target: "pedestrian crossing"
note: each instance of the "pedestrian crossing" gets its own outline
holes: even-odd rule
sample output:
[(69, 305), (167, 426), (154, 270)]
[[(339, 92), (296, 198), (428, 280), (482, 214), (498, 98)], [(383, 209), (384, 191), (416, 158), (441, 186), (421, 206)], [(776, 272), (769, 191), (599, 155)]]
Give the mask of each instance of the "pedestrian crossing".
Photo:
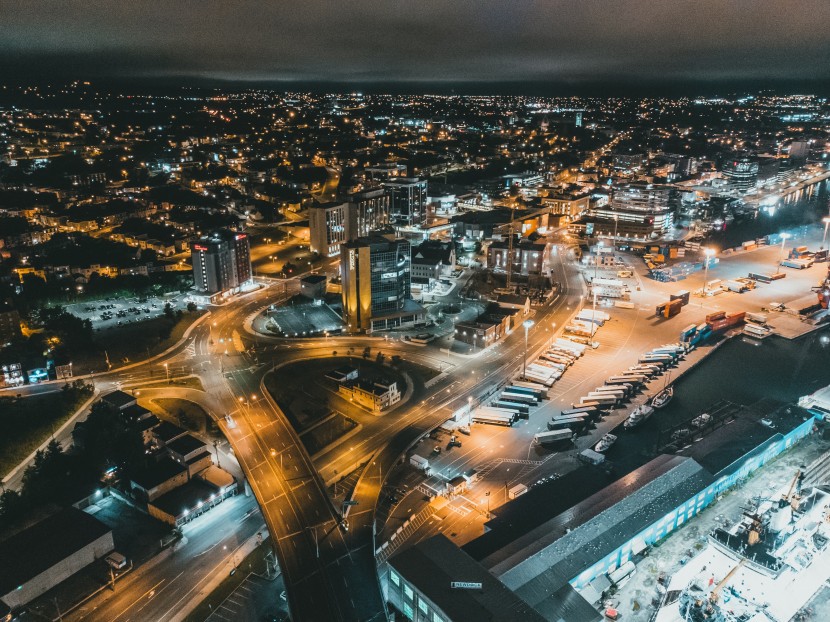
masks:
[(432, 507), (428, 506), (404, 524), (392, 537), (389, 542), (383, 544), (376, 552), (376, 560), (378, 565), (385, 563), (403, 543), (429, 519), (433, 516), (433, 511)]

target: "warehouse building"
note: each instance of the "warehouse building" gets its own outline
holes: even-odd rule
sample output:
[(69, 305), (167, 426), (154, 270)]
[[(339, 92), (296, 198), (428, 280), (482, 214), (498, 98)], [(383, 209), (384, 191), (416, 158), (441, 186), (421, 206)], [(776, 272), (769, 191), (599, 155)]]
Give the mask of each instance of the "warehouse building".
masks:
[(13, 609), (25, 605), (95, 561), (105, 556), (114, 549), (113, 535), (111, 529), (94, 517), (71, 506), (53, 515), (0, 543), (0, 600)]
[[(608, 485), (601, 470), (586, 467), (570, 472), (550, 484), (536, 488), (500, 509), (499, 516), (486, 524), (487, 533), (464, 546), (464, 551), (524, 602), (532, 606), (544, 619), (580, 622), (600, 619), (596, 608), (616, 571), (624, 566), (632, 569), (649, 547), (689, 521), (719, 496), (813, 431), (817, 422), (810, 412), (794, 407), (783, 407), (772, 413), (743, 412), (726, 428), (722, 428), (682, 451), (680, 455), (662, 454)], [(440, 585), (410, 569), (406, 575), (411, 591), (423, 593), (426, 602), (435, 602)], [(461, 612), (450, 620), (472, 620)], [(390, 560), (390, 566), (394, 569), (401, 553)], [(390, 586), (390, 602), (395, 603)]]
[(452, 620), (515, 622), (535, 622), (545, 620), (533, 608), (514, 594), (483, 567), (443, 535), (437, 535), (395, 556), (389, 562), (387, 600), (408, 619), (417, 622), (448, 622)]

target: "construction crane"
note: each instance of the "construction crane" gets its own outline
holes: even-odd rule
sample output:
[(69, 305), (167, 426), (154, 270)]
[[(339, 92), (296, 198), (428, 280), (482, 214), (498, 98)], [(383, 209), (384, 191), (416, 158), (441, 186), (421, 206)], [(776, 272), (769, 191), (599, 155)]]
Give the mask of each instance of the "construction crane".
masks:
[(804, 473), (802, 469), (798, 469), (795, 474), (788, 489), (787, 493), (783, 495), (779, 501), (779, 508), (783, 508), (788, 505), (791, 505), (795, 510), (797, 507), (801, 487), (801, 483), (804, 478)]
[(737, 565), (732, 568), (727, 574), (715, 587), (709, 595), (710, 602), (715, 603), (719, 600), (719, 595), (721, 590), (732, 577), (743, 565), (746, 561), (746, 558), (742, 558)]
[(511, 217), (509, 225), (509, 232), (507, 260), (506, 290), (512, 290), (513, 253), (514, 237), (514, 225), (515, 207), (511, 207)]

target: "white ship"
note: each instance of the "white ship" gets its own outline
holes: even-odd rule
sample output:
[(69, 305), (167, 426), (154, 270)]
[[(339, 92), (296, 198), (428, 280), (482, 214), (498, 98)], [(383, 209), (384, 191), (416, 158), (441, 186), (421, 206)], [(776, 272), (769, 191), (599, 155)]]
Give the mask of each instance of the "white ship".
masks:
[(668, 386), (653, 397), (651, 401), (651, 406), (657, 409), (665, 407), (671, 400), (673, 396), (673, 386)]
[(616, 442), (617, 438), (615, 435), (608, 433), (601, 438), (599, 442), (595, 445), (594, 450), (599, 453), (603, 453), (607, 450)]
[(639, 425), (649, 418), (654, 412), (654, 408), (645, 403), (632, 410), (628, 418), (624, 423), (624, 429), (631, 429)]

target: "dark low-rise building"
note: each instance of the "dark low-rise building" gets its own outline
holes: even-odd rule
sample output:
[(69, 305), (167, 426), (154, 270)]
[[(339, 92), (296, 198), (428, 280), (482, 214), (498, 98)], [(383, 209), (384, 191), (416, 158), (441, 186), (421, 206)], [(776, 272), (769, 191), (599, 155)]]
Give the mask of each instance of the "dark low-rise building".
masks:
[(95, 561), (105, 556), (114, 549), (112, 530), (93, 516), (71, 506), (43, 520), (0, 543), (0, 598), (8, 607), (15, 608), (25, 605)]
[(145, 501), (151, 501), (184, 484), (189, 480), (189, 474), (186, 466), (181, 464), (168, 456), (164, 456), (156, 462), (136, 473), (131, 478), (130, 483), (133, 494), (141, 498)]
[(544, 622), (544, 618), (491, 574), (485, 568), (443, 535), (437, 535), (393, 556), (388, 562), (388, 600), (393, 607), (413, 622)]
[(167, 451), (174, 460), (186, 468), (190, 477), (194, 475), (212, 464), (212, 458), (207, 446), (204, 442), (189, 434), (185, 434), (166, 444)]
[(325, 274), (312, 274), (301, 277), (300, 281), (300, 294), (306, 298), (313, 300), (321, 300), (325, 298), (327, 285), (327, 278)]

